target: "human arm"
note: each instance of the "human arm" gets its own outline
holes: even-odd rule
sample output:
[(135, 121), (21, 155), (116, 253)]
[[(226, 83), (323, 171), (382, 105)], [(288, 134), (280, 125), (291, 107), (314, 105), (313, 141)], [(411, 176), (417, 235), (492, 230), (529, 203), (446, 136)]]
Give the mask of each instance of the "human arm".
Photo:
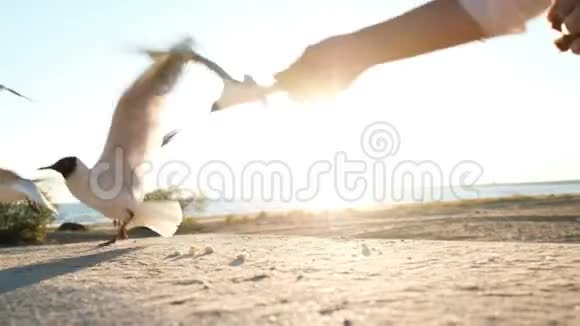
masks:
[(303, 55), (287, 69), (275, 76), (281, 87), (287, 90), (292, 97), (300, 100), (323, 96), (332, 96), (346, 88), (363, 72), (376, 65), (412, 57), (468, 43), (474, 41), (523, 31), (527, 21), (543, 12), (550, 4), (550, 0), (435, 0), (392, 19), (346, 34), (335, 36), (307, 48)]

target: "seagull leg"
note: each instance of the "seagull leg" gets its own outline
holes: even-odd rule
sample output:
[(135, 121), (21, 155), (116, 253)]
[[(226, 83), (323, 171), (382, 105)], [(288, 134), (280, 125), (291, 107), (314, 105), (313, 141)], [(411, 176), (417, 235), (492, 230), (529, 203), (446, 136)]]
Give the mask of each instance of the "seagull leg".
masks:
[(123, 223), (121, 226), (118, 234), (117, 237), (120, 240), (127, 240), (128, 238), (128, 233), (126, 229), (126, 224), (128, 223)]
[(126, 228), (127, 224), (132, 220), (134, 215), (133, 213), (129, 211), (130, 215), (129, 219), (128, 219), (124, 221), (114, 220), (114, 225), (117, 226), (117, 233), (116, 233), (114, 238), (97, 246), (99, 248), (105, 247), (114, 244), (118, 240), (124, 240), (128, 239), (128, 234)]
[(106, 242), (102, 243), (98, 245), (97, 244), (97, 248), (107, 247), (108, 246), (114, 244), (117, 240), (117, 235), (115, 235), (115, 237), (113, 239)]
[(129, 218), (122, 222), (120, 222), (120, 227), (117, 237), (120, 240), (124, 240), (128, 239), (128, 234), (126, 228), (126, 227), (131, 221), (134, 217), (134, 213), (130, 210), (128, 210)]
[(126, 234), (125, 227), (125, 223), (121, 223), (120, 221), (114, 219), (113, 223), (114, 225), (117, 229), (115, 236), (110, 240), (100, 244), (96, 247), (100, 248), (108, 246), (114, 244), (118, 240), (126, 239), (127, 237), (124, 235)]

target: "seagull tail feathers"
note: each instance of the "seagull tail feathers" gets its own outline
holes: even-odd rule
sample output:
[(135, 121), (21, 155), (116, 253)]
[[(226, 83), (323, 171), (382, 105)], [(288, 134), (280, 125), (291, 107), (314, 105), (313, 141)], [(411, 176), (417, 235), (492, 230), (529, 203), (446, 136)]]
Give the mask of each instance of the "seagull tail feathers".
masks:
[(170, 237), (174, 235), (183, 219), (183, 213), (179, 202), (175, 201), (147, 201), (138, 206), (134, 213), (134, 217), (127, 226), (127, 228), (132, 228), (140, 226), (149, 228), (163, 237)]

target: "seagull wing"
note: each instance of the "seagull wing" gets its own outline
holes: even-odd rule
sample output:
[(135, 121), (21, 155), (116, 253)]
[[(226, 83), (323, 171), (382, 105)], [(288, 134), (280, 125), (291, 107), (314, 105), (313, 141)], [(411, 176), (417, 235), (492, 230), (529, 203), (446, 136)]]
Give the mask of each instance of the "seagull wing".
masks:
[(220, 66), (218, 64), (199, 54), (194, 52), (193, 55), (193, 60), (203, 65), (220, 77), (221, 79), (236, 82), (240, 82), (236, 80)]
[(12, 184), (12, 188), (17, 191), (18, 191), (26, 196), (26, 198), (40, 206), (45, 207), (54, 212), (56, 212), (54, 208), (42, 193), (36, 185), (36, 184), (29, 180), (25, 179), (21, 179), (17, 182)]
[(162, 145), (161, 145), (162, 147), (168, 144), (179, 132), (179, 130), (174, 130), (170, 132), (163, 137)]
[(135, 199), (139, 199), (143, 196), (142, 192), (145, 176), (142, 168), (147, 169), (155, 160), (156, 155), (161, 148), (175, 136), (176, 132), (166, 135), (162, 129), (168, 99), (179, 80), (188, 61), (182, 57), (184, 52), (180, 47), (185, 47), (189, 44), (185, 41), (181, 42), (168, 51), (166, 55), (153, 56), (154, 61), (125, 91), (119, 100), (112, 119), (106, 143), (100, 158), (97, 163), (100, 167), (96, 166), (92, 169), (104, 170), (99, 177), (99, 182), (104, 189), (114, 189), (121, 181), (123, 188), (132, 190)]
[(224, 84), (220, 98), (212, 104), (212, 112), (221, 110), (241, 104), (258, 101), (265, 103), (266, 96), (271, 92), (270, 88), (261, 86), (248, 76), (246, 76), (243, 83), (228, 80), (224, 80)]
[(4, 86), (3, 89), (4, 89), (12, 93), (17, 96), (24, 98), (32, 102), (32, 99), (29, 98), (19, 93), (14, 90)]

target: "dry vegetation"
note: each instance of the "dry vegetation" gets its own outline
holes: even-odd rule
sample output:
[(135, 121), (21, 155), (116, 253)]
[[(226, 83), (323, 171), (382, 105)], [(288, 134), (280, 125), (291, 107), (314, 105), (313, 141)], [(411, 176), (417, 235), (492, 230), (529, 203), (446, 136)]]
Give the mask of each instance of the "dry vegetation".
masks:
[(43, 243), (48, 229), (48, 225), (54, 221), (54, 214), (48, 208), (34, 208), (27, 202), (22, 201), (10, 203), (0, 203), (0, 245), (38, 244)]

